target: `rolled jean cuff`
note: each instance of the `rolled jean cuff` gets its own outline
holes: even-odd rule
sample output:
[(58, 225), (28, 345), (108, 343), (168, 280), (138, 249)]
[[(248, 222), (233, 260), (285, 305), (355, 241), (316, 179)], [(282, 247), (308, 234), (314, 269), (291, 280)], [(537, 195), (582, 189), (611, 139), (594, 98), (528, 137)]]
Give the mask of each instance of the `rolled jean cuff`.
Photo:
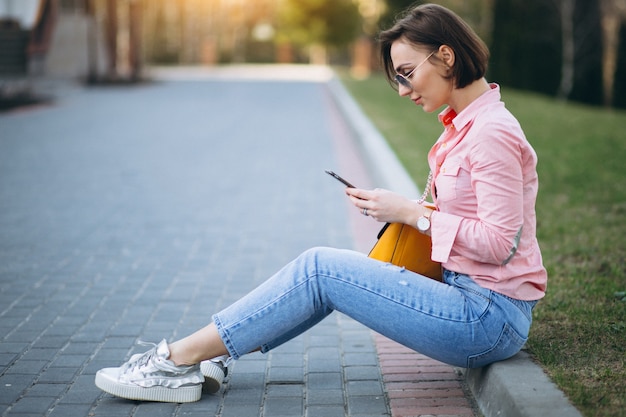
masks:
[(228, 335), (227, 331), (222, 324), (222, 323), (217, 313), (212, 316), (213, 321), (216, 326), (219, 335), (228, 352), (230, 357), (234, 360), (237, 360), (248, 352), (239, 353), (235, 348)]

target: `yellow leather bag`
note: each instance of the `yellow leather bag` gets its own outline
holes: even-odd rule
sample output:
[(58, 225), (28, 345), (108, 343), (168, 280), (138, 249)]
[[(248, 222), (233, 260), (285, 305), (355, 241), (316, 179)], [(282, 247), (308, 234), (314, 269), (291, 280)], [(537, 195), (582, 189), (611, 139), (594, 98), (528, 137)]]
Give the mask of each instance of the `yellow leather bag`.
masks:
[[(442, 281), (442, 263), (431, 261), (432, 246), (432, 240), (430, 236), (421, 233), (417, 229), (407, 225), (399, 223), (387, 223), (381, 230), (378, 235), (378, 241), (371, 250), (368, 257), (403, 267), (411, 271), (438, 281)], [(436, 206), (431, 203), (423, 204), (430, 191), (433, 175), (432, 170), (428, 175), (425, 187), (421, 198), (416, 202), (436, 211)]]
[(432, 245), (432, 241), (430, 236), (420, 233), (417, 229), (407, 225), (399, 223), (387, 223), (381, 230), (378, 235), (378, 241), (371, 250), (368, 257), (400, 266), (424, 276), (440, 281), (442, 280), (442, 268), (440, 263), (431, 260)]

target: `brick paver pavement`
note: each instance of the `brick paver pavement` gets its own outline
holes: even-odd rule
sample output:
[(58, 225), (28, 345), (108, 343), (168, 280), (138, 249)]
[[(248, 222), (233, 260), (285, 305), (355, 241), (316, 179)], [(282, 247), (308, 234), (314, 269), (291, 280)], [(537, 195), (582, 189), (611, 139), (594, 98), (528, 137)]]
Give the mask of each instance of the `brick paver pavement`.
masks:
[(337, 313), (308, 333), (266, 355), (252, 354), (237, 362), (222, 393), (188, 404), (142, 403), (117, 399), (98, 390), (93, 383), (94, 373), (103, 366), (115, 366), (144, 348), (135, 346), (138, 340), (176, 339), (206, 324), (213, 312), (231, 303), (306, 248), (318, 245), (355, 247), (351, 226), (355, 222), (336, 184), (322, 170), (349, 164), (358, 156), (338, 155), (348, 135), (324, 82), (304, 80), (208, 79), (171, 80), (125, 88), (63, 89), (54, 104), (0, 114), (0, 416), (9, 416), (287, 416), (387, 416), (397, 407), (389, 404), (371, 331)]

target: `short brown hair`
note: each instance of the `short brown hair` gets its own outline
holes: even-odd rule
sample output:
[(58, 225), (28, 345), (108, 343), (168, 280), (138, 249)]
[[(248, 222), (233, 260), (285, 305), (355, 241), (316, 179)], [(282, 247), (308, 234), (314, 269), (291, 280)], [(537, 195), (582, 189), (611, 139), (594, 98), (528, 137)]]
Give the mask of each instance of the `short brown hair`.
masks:
[(402, 14), (391, 28), (381, 32), (379, 36), (380, 50), (384, 72), (388, 80), (395, 86), (394, 78), (396, 74), (390, 55), (391, 46), (396, 40), (403, 38), (418, 46), (422, 46), (431, 51), (437, 51), (441, 45), (447, 45), (455, 51), (455, 61), (448, 78), (453, 80), (456, 88), (462, 88), (485, 76), (487, 69), (489, 57), (489, 51), (487, 47), (470, 26), (457, 15), (446, 8), (435, 4), (424, 4), (409, 9)]

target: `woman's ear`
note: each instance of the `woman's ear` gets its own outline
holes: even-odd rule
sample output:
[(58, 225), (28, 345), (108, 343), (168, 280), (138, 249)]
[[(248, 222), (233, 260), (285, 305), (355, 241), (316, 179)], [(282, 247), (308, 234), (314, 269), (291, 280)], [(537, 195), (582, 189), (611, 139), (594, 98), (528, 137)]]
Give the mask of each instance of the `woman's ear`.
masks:
[(439, 59), (441, 59), (445, 66), (449, 69), (453, 67), (455, 62), (455, 54), (453, 49), (446, 45), (441, 45), (439, 48), (437, 55)]

